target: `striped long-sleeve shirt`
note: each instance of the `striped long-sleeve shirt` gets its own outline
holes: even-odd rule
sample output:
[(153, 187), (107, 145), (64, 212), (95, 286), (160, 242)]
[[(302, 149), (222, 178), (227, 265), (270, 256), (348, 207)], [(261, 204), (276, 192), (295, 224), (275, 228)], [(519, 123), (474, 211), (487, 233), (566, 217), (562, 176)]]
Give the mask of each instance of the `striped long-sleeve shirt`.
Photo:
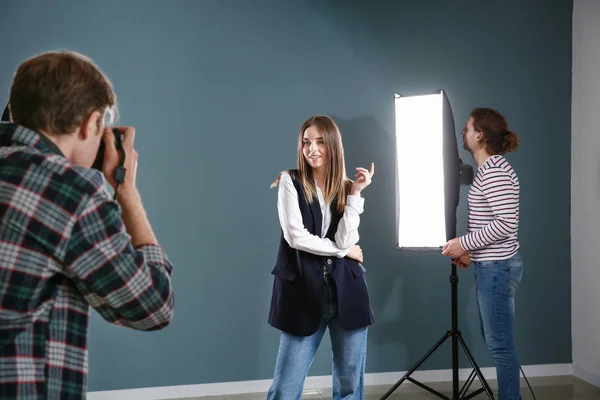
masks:
[(519, 218), (519, 203), (520, 187), (517, 175), (503, 155), (492, 155), (478, 168), (475, 178), (468, 195), (468, 223), (467, 234), (459, 238), (460, 243), (463, 249), (470, 251), (471, 259), (475, 261), (503, 260), (511, 258), (519, 248), (518, 234)]
[(59, 151), (52, 151), (53, 143), (39, 133), (25, 128), (3, 123), (0, 127), (0, 400), (80, 400), (86, 397), (88, 358), (87, 334), (90, 305), (106, 320), (115, 324), (139, 330), (153, 330), (165, 327), (172, 320), (174, 303), (171, 281), (172, 265), (161, 248), (155, 245), (145, 245), (134, 248), (122, 222), (120, 205), (111, 198), (99, 171), (73, 166)]

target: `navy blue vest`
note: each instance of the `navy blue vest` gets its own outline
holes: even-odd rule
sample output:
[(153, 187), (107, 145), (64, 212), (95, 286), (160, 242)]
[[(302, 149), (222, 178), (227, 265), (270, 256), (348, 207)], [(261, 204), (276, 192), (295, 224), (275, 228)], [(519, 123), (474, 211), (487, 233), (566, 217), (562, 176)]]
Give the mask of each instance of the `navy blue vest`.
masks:
[[(282, 231), (276, 265), (272, 271), (274, 281), (268, 322), (272, 326), (295, 336), (310, 336), (318, 330), (322, 315), (322, 305), (325, 294), (325, 283), (323, 275), (325, 267), (335, 282), (338, 300), (338, 317), (340, 325), (347, 330), (353, 330), (373, 324), (374, 319), (365, 277), (365, 269), (360, 263), (347, 257), (340, 259), (336, 256), (324, 257), (291, 248), (283, 236)], [(310, 205), (306, 200), (301, 182), (298, 178), (297, 171), (293, 170), (290, 174), (298, 194), (299, 204), (304, 226), (310, 233), (320, 236), (322, 228), (322, 214), (317, 199)], [(332, 205), (332, 220), (326, 237), (333, 241), (340, 220), (344, 214), (338, 212), (334, 201)]]

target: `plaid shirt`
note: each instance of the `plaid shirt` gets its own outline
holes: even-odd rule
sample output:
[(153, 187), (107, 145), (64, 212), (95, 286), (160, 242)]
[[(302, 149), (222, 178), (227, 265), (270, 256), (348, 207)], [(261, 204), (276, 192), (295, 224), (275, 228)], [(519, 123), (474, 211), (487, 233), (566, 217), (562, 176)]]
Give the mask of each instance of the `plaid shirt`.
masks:
[(112, 323), (139, 330), (154, 330), (164, 328), (172, 320), (174, 303), (171, 281), (172, 266), (160, 247), (148, 244), (134, 249), (122, 222), (120, 206), (111, 198), (100, 172), (91, 169), (73, 166), (46, 136), (25, 128), (3, 123), (0, 130), (0, 400), (46, 399), (50, 400), (85, 399), (87, 379), (87, 338), (89, 306), (93, 307), (103, 318)]

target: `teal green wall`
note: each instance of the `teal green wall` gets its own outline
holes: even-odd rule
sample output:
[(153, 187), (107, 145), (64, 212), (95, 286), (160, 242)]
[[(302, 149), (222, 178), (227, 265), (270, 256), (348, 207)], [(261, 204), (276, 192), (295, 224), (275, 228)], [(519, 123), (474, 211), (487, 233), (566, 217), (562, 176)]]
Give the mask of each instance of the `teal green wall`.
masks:
[[(462, 127), (472, 106), (492, 106), (502, 111), (521, 138), (521, 148), (509, 157), (522, 182), (520, 235), (525, 266), (524, 279), (517, 298), (517, 342), (523, 364), (570, 363), (570, 220), (571, 0), (479, 2), (457, 1), (201, 1), (22, 1), (4, 2), (1, 15), (2, 59), (0, 63), (0, 92), (7, 97), (13, 72), (19, 63), (38, 52), (59, 48), (74, 49), (93, 57), (110, 76), (118, 93), (122, 123), (137, 127), (136, 143), (140, 156), (138, 183), (156, 234), (175, 264), (176, 316), (172, 325), (162, 332), (143, 333), (112, 326), (93, 314), (90, 333), (90, 391), (271, 378), (278, 342), (278, 332), (266, 323), (279, 234), (275, 190), (268, 187), (279, 171), (295, 165), (297, 130), (310, 114), (330, 114), (340, 125), (347, 154), (348, 172), (375, 161), (376, 172), (373, 183), (364, 193), (366, 201), (360, 232), (376, 321), (369, 334), (367, 373), (407, 370), (450, 326), (449, 265), (441, 254), (403, 253), (395, 249), (394, 128), (393, 92), (408, 93), (444, 88), (450, 97), (458, 129)], [(481, 366), (493, 365), (479, 333), (472, 269), (460, 271), (459, 304), (461, 330)], [(331, 374), (329, 342), (327, 337), (309, 374)], [(434, 369), (451, 368), (449, 344), (423, 367)], [(462, 188), (458, 232), (465, 230), (467, 188)], [(427, 149), (416, 149), (427, 163)], [(461, 150), (463, 160), (473, 161)]]

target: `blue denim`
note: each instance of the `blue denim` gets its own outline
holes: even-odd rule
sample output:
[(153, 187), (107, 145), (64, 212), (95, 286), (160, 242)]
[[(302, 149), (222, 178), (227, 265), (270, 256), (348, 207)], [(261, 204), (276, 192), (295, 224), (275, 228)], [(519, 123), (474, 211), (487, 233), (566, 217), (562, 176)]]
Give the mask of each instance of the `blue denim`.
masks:
[(333, 400), (364, 400), (364, 374), (366, 358), (367, 332), (367, 327), (349, 331), (340, 326), (337, 314), (337, 295), (334, 281), (329, 277), (326, 281), (326, 291), (322, 318), (320, 326), (316, 333), (307, 337), (295, 336), (281, 331), (279, 349), (276, 361), (273, 383), (268, 393), (267, 399), (300, 400), (306, 377), (325, 332), (329, 328), (333, 357), (332, 356)]
[(474, 262), (477, 293), (477, 299), (479, 310), (482, 334), (495, 363), (498, 382), (498, 400), (520, 400), (520, 383), (519, 362), (514, 340), (515, 298), (517, 289), (521, 281), (523, 272), (523, 264), (519, 251), (512, 258), (505, 260)]

